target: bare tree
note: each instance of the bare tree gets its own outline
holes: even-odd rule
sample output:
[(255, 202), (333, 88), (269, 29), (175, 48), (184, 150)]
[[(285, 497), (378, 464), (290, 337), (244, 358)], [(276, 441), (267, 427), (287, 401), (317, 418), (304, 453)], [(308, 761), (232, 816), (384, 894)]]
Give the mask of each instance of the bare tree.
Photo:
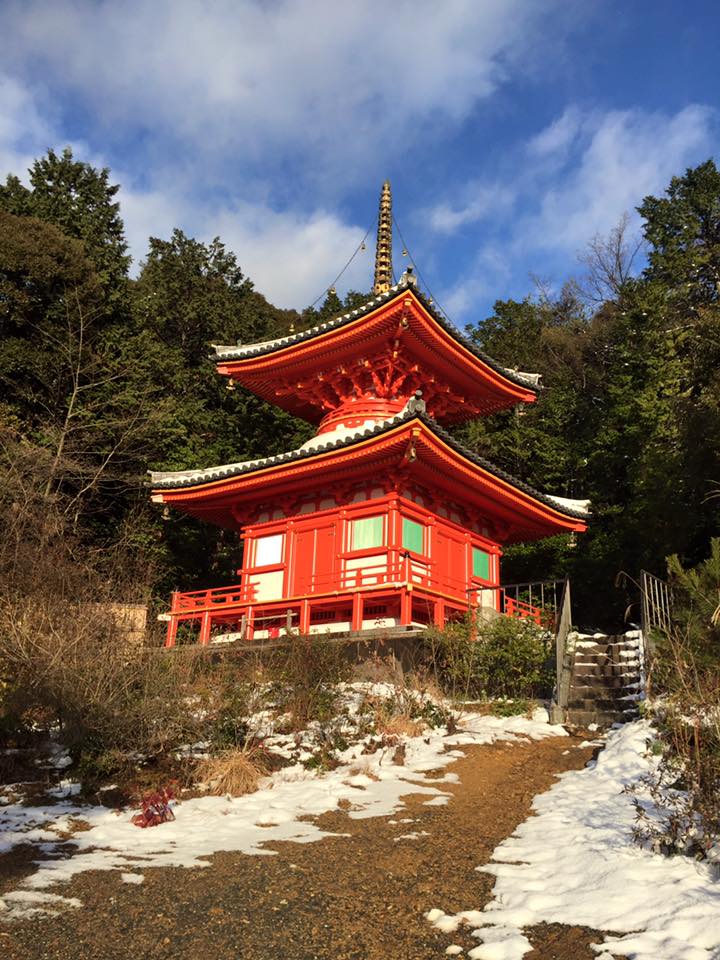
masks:
[(589, 303), (600, 304), (617, 298), (623, 287), (633, 275), (635, 266), (645, 244), (641, 236), (630, 233), (630, 216), (625, 212), (615, 227), (605, 236), (597, 234), (591, 239), (585, 251), (578, 256), (578, 260), (585, 268), (585, 274), (578, 283), (578, 288)]

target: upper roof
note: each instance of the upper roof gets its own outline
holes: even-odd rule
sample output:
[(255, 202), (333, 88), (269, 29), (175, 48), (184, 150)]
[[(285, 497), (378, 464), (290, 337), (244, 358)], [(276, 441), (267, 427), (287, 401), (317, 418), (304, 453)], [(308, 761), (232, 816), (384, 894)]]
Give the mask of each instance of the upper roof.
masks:
[(414, 284), (412, 280), (403, 275), (399, 282), (393, 286), (385, 293), (372, 298), (364, 304), (335, 318), (282, 338), (248, 344), (238, 344), (234, 346), (212, 345), (218, 362), (270, 354), (295, 344), (320, 336), (328, 331), (340, 328), (376, 310), (379, 306), (392, 300), (401, 292), (409, 289), (438, 324), (457, 341), (489, 367), (518, 385), (539, 391), (540, 374), (521, 372), (504, 366), (479, 349), (475, 343), (463, 334), (443, 316)]
[(313, 423), (321, 419), (335, 403), (347, 402), (348, 390), (363, 391), (362, 383), (358, 386), (359, 373), (371, 377), (373, 371), (390, 363), (393, 370), (388, 379), (409, 397), (417, 388), (422, 389), (430, 413), (440, 422), (451, 423), (535, 400), (539, 387), (539, 376), (509, 369), (488, 356), (446, 320), (414, 285), (414, 277), (405, 275), (399, 283), (362, 306), (306, 330), (273, 340), (236, 346), (213, 345), (219, 372), (237, 380), (262, 397)]
[[(460, 496), (470, 501), (500, 503), (503, 512), (515, 518), (514, 525), (506, 540), (532, 539), (565, 530), (584, 530), (589, 511), (587, 501), (573, 501), (541, 493), (468, 449), (445, 431), (422, 410), (422, 403), (410, 402), (405, 411), (389, 420), (355, 431), (342, 430), (316, 437), (300, 448), (277, 456), (225, 465), (202, 470), (151, 473), (155, 501), (173, 504), (184, 510), (225, 525), (237, 525), (231, 521), (233, 498), (251, 494), (250, 486), (266, 497), (282, 478), (285, 484), (290, 475), (286, 468), (302, 468), (302, 484), (307, 485), (309, 472), (315, 466), (328, 473), (335, 467), (347, 476), (346, 454), (351, 455), (354, 473), (359, 476), (363, 465), (355, 449), (366, 446), (365, 460), (369, 465), (380, 453), (380, 440), (396, 441), (397, 450), (407, 445), (408, 427), (418, 426), (426, 445), (425, 455), (412, 462), (413, 472), (422, 472), (423, 466), (432, 472), (432, 481), (440, 486), (446, 482), (460, 484)], [(440, 453), (445, 460), (440, 471), (432, 458)], [(477, 469), (467, 474), (468, 464)], [(388, 451), (392, 444), (386, 443), (383, 448)]]

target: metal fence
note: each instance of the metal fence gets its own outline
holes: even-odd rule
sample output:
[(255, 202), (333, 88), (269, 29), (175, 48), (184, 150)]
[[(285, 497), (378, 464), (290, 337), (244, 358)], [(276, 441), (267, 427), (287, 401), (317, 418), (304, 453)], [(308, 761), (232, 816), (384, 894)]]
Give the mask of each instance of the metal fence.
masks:
[(551, 581), (537, 581), (504, 585), (500, 587), (501, 612), (513, 616), (528, 617), (540, 624), (554, 630), (557, 624), (566, 580), (553, 580)]
[(641, 608), (641, 627), (642, 635), (648, 657), (652, 660), (653, 652), (653, 631), (660, 631), (668, 635), (672, 628), (672, 590), (667, 582), (642, 569), (640, 576)]
[(643, 570), (640, 575), (641, 601), (641, 624), (643, 632), (646, 636), (652, 628), (659, 629), (666, 633), (670, 631), (672, 624), (672, 595), (671, 590), (667, 582)]

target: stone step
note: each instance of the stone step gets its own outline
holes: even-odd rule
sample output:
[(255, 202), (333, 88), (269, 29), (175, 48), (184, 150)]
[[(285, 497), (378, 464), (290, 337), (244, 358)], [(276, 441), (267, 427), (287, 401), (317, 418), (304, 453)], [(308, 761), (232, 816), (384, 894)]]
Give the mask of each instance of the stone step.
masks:
[(639, 655), (638, 650), (622, 648), (594, 649), (583, 647), (575, 649), (575, 659), (588, 661), (599, 660), (606, 660), (613, 663), (622, 663), (630, 660), (639, 661)]
[(615, 723), (622, 723), (626, 722), (627, 718), (622, 712), (618, 711), (570, 709), (567, 713), (566, 723), (571, 726), (575, 726), (586, 728), (595, 723), (599, 728), (606, 728), (611, 726)]
[(638, 715), (637, 702), (641, 687), (640, 662), (641, 651), (638, 638), (621, 635), (605, 636), (598, 635), (579, 641), (576, 646), (566, 722), (580, 726), (586, 726), (591, 723), (603, 727), (633, 719)]
[(597, 643), (580, 642), (575, 647), (577, 655), (584, 654), (591, 656), (601, 655), (617, 657), (631, 655), (637, 655), (638, 649), (637, 645), (633, 644)]
[(568, 706), (569, 710), (612, 712), (624, 713), (624, 706), (614, 699), (605, 697), (579, 697), (571, 695)]
[(573, 675), (586, 676), (609, 677), (634, 677), (638, 675), (639, 671), (637, 668), (633, 668), (626, 664), (605, 663), (587, 662), (583, 661), (579, 662), (575, 660)]
[(633, 670), (638, 671), (640, 667), (640, 661), (636, 659), (628, 659), (624, 658), (619, 660), (599, 656), (594, 658), (582, 657), (576, 657), (574, 662), (576, 668), (580, 668), (584, 666), (610, 666), (629, 671)]
[(616, 673), (607, 676), (603, 675), (574, 672), (572, 686), (604, 687), (608, 689), (619, 690), (624, 690), (628, 688), (633, 689), (639, 689), (639, 677), (637, 673), (627, 674)]
[(638, 696), (637, 691), (624, 688), (608, 688), (601, 686), (588, 686), (572, 685), (570, 689), (570, 700), (580, 699), (591, 700), (596, 700), (600, 699), (625, 704)]

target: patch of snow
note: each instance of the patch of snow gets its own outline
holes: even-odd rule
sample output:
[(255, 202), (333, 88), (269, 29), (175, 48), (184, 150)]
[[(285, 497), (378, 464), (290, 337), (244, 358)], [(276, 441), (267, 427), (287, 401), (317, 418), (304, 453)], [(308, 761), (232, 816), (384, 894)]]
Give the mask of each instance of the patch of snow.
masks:
[(56, 746), (51, 757), (44, 766), (56, 769), (64, 769), (72, 765), (72, 759), (69, 753), (65, 748)]
[(65, 799), (69, 797), (78, 795), (81, 790), (81, 783), (68, 780), (61, 780), (56, 786), (46, 790), (47, 795), (59, 799)]
[(612, 730), (597, 762), (582, 770), (565, 773), (551, 789), (533, 800), (534, 815), (494, 850), (493, 862), (477, 869), (495, 875), (494, 899), (481, 911), (465, 911), (450, 917), (437, 910), (427, 916), (438, 928), (450, 932), (453, 922), (469, 924), (483, 944), (467, 954), (474, 960), (520, 960), (531, 948), (521, 929), (541, 922), (586, 926), (607, 932), (604, 943), (595, 948), (606, 956), (629, 956), (639, 960), (709, 960), (720, 957), (720, 889), (709, 866), (682, 857), (664, 858), (636, 845), (631, 838), (636, 813), (631, 798), (623, 789), (651, 771), (657, 761), (646, 751), (651, 729), (646, 721), (638, 721)]
[[(75, 806), (65, 802), (46, 807), (24, 807), (19, 801), (0, 806), (1, 852), (21, 842), (42, 843), (44, 851), (58, 858), (40, 861), (36, 873), (21, 882), (22, 908), (40, 911), (66, 900), (45, 891), (88, 870), (118, 870), (125, 874), (147, 867), (209, 867), (209, 857), (219, 851), (236, 851), (254, 855), (276, 856), (265, 844), (278, 841), (313, 842), (329, 835), (310, 818), (349, 804), (347, 815), (352, 819), (391, 816), (404, 808), (404, 796), (421, 794), (446, 803), (451, 796), (437, 786), (457, 778), (436, 780), (425, 775), (455, 762), (445, 748), (568, 735), (562, 727), (548, 725), (547, 720), (521, 717), (500, 718), (471, 714), (464, 717), (454, 735), (442, 726), (406, 741), (404, 766), (392, 762), (393, 749), (381, 748), (362, 756), (363, 742), (342, 752), (343, 763), (335, 770), (321, 775), (298, 764), (286, 767), (264, 780), (259, 791), (240, 798), (206, 796), (172, 804), (177, 819), (143, 831), (130, 823), (130, 811), (116, 812), (100, 806)], [(57, 832), (71, 828), (71, 817), (84, 819), (91, 828), (61, 842)], [(16, 915), (6, 907), (0, 917)], [(14, 893), (3, 898), (12, 905)]]
[(140, 884), (144, 883), (144, 875), (135, 873), (121, 872), (121, 878), (122, 882), (128, 884)]
[(54, 894), (44, 892), (19, 890), (4, 894), (0, 901), (0, 920), (11, 920), (26, 919), (39, 914), (50, 915), (56, 915), (60, 912), (58, 908), (77, 908), (83, 905), (77, 898), (69, 898)]

